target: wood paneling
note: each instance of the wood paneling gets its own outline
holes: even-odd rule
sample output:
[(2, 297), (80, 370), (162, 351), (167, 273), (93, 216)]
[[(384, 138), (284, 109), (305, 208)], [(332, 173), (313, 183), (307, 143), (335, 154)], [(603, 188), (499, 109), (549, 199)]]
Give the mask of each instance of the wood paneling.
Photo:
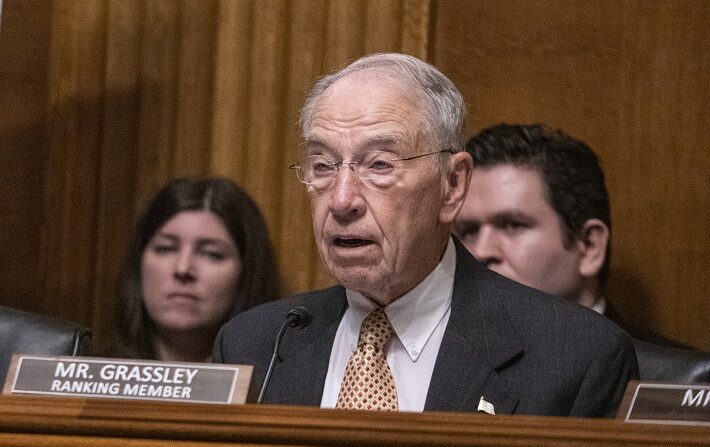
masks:
[[(283, 142), (284, 162), (279, 168), (285, 171), (289, 165), (299, 157), (300, 149), (300, 130), (298, 124), (299, 112), (305, 98), (308, 85), (328, 68), (324, 63), (328, 49), (322, 44), (328, 23), (326, 1), (299, 0), (290, 2), (291, 18), (287, 40), (287, 54), (298, 54), (298, 57), (289, 57), (287, 69), (291, 75), (287, 81), (287, 91), (291, 93), (286, 95), (284, 103), (285, 120), (291, 125), (284, 127)], [(309, 214), (309, 202), (305, 189), (301, 188), (292, 173), (288, 172), (282, 186), (282, 197), (287, 198), (281, 205), (280, 231), (275, 235), (275, 243), (284, 257), (282, 264), (284, 272), (291, 282), (291, 287), (307, 289), (315, 286), (316, 272), (322, 271), (320, 260), (316, 250)], [(300, 237), (293, 237), (294, 231), (300, 228), (310, 230), (301, 232)], [(311, 10), (314, 14), (307, 15), (294, 13), (301, 10)]]
[(471, 108), (470, 132), (501, 122), (546, 122), (586, 141), (599, 154), (605, 170), (612, 203), (613, 237), (612, 276), (607, 296), (628, 319), (695, 346), (710, 350), (710, 296), (710, 239), (706, 228), (710, 218), (710, 69), (710, 3), (703, 1), (605, 1), (601, 2), (477, 1), (452, 0), (436, 3), (435, 62), (460, 88)]
[(320, 0), (189, 0), (55, 1), (4, 0), (0, 45), (0, 182), (7, 202), (0, 214), (0, 298), (4, 304), (64, 317), (94, 327), (100, 341), (107, 325), (117, 269), (135, 216), (157, 188), (175, 176), (190, 174), (226, 174), (245, 187), (264, 211), (289, 292), (330, 285), (313, 242), (306, 191), (287, 168), (299, 154), (298, 112), (309, 86), (319, 76), (363, 54), (376, 51), (402, 51), (432, 60), (460, 87), (471, 107), (470, 132), (498, 122), (545, 121), (586, 141), (601, 155), (611, 192), (614, 224), (613, 277), (608, 297), (628, 317), (687, 343), (710, 350), (710, 302), (707, 298), (710, 248), (705, 228), (710, 218), (710, 135), (708, 130), (710, 75), (710, 4), (704, 1), (614, 2), (466, 1), (388, 0), (384, 1)]
[(43, 218), (39, 262), (39, 270), (36, 299), (58, 316), (84, 322), (91, 320), (94, 267), (96, 256), (96, 211), (100, 199), (97, 195), (100, 158), (99, 144), (101, 139), (104, 81), (103, 68), (105, 29), (105, 3), (97, 0), (78, 3), (71, 1), (56, 1), (52, 6), (51, 41), (48, 86), (48, 152), (44, 180)]
[(0, 299), (4, 304), (33, 311), (42, 311), (41, 301), (36, 298), (39, 271), (37, 260), (40, 254), (40, 240), (42, 217), (43, 181), (46, 159), (47, 80), (48, 76), (51, 14), (47, 8), (42, 8), (42, 0), (15, 2), (5, 0), (2, 5), (2, 22), (0, 26), (0, 188), (4, 202), (0, 208)]
[[(0, 50), (11, 54), (16, 45), (35, 46), (38, 51), (17, 55), (21, 63), (36, 69), (30, 83), (34, 96), (25, 91), (21, 97), (3, 97), (0, 110), (30, 100), (29, 118), (49, 129), (48, 138), (39, 145), (39, 156), (23, 151), (15, 161), (2, 158), (3, 184), (17, 189), (12, 198), (14, 210), (43, 210), (41, 217), (28, 218), (29, 212), (2, 214), (3, 230), (26, 220), (30, 233), (9, 245), (23, 256), (18, 262), (2, 264), (4, 303), (36, 311), (61, 316), (93, 327), (99, 347), (104, 342), (118, 270), (135, 217), (158, 188), (174, 177), (192, 174), (228, 175), (244, 187), (259, 204), (267, 220), (288, 291), (293, 292), (331, 284), (313, 243), (308, 200), (305, 189), (287, 168), (299, 155), (298, 112), (307, 91), (317, 77), (370, 51), (403, 51), (426, 57), (429, 22), (428, 0), (388, 0), (384, 2), (305, 0), (181, 0), (72, 1), (30, 2), (5, 0), (4, 26), (12, 31), (0, 35)], [(17, 126), (0, 123), (3, 141), (29, 149), (35, 142), (13, 136)], [(51, 34), (37, 35), (22, 31), (43, 18), (51, 27)], [(22, 83), (20, 73), (4, 76), (0, 91), (10, 90)], [(19, 190), (29, 180), (44, 188), (27, 193)], [(9, 123), (22, 117), (18, 110), (8, 112)], [(16, 162), (24, 166), (14, 177), (8, 173)], [(23, 295), (35, 299), (35, 305), (22, 302)]]
[(116, 272), (123, 259), (129, 229), (133, 223), (133, 212), (136, 202), (136, 186), (133, 180), (138, 168), (138, 149), (141, 95), (140, 87), (142, 30), (145, 4), (140, 0), (125, 0), (108, 3), (107, 13), (104, 107), (102, 112), (103, 132), (100, 148), (101, 157), (99, 171), (97, 222), (96, 245), (97, 255), (95, 261), (93, 297), (92, 316), (90, 322), (94, 328), (111, 320), (109, 301), (116, 287)]

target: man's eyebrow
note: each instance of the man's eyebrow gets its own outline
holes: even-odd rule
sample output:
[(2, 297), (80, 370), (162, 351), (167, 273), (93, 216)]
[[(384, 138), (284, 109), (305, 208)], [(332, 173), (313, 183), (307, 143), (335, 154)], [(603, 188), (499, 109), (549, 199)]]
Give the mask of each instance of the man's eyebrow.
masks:
[(304, 148), (307, 149), (319, 147), (326, 148), (327, 146), (326, 144), (316, 137), (309, 137), (304, 140), (303, 145)]
[(381, 146), (403, 145), (406, 139), (400, 134), (394, 133), (389, 134), (377, 135), (373, 137), (366, 140), (363, 145), (364, 147)]
[(461, 236), (465, 236), (473, 233), (479, 229), (481, 224), (480, 220), (476, 219), (464, 219), (456, 222), (456, 230)]
[(525, 224), (529, 224), (536, 223), (537, 219), (529, 214), (523, 213), (517, 210), (506, 210), (497, 212), (490, 216), (488, 220), (492, 223), (498, 225), (502, 224), (506, 224), (513, 221), (517, 222), (521, 222)]

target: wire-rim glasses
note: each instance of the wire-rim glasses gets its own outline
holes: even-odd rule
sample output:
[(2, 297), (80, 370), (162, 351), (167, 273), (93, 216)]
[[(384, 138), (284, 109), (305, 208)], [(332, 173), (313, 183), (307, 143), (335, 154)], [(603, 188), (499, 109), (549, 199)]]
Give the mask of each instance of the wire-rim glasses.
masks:
[(435, 154), (454, 153), (453, 149), (446, 149), (412, 156), (404, 158), (398, 158), (390, 152), (373, 150), (361, 153), (357, 158), (350, 161), (335, 161), (324, 155), (314, 155), (305, 157), (297, 163), (290, 166), (290, 169), (295, 170), (299, 181), (318, 190), (322, 190), (330, 187), (337, 175), (341, 166), (346, 165), (359, 177), (362, 182), (376, 188), (386, 188), (397, 182), (401, 171), (400, 162), (408, 161)]

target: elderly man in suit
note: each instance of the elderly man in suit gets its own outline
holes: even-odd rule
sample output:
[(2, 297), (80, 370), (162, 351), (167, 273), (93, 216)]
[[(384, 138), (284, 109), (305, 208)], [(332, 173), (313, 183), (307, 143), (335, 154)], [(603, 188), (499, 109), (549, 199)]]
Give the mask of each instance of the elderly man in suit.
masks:
[(377, 54), (363, 58), (316, 82), (301, 112), (305, 156), (292, 167), (309, 192), (316, 243), (324, 264), (340, 285), (260, 306), (235, 317), (222, 328), (214, 346), (215, 361), (254, 365), (254, 384), (262, 384), (274, 346), (273, 338), (290, 309), (300, 305), (313, 313), (313, 322), (303, 331), (290, 331), (284, 339), (263, 402), (341, 408), (411, 411), (484, 411), (488, 413), (594, 416), (612, 416), (629, 380), (637, 377), (637, 364), (628, 335), (602, 316), (576, 304), (543, 293), (504, 278), (477, 262), (451, 234), (455, 217), (463, 203), (472, 170), (472, 158), (463, 150), (466, 108), (459, 92), (439, 70), (413, 57), (400, 54)]

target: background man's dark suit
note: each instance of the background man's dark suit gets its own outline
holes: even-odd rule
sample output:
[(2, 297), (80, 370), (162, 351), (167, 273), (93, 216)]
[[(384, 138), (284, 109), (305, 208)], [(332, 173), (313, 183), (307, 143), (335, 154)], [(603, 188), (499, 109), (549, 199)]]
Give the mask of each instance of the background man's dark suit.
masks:
[[(628, 380), (638, 377), (637, 367), (630, 338), (614, 324), (589, 309), (521, 285), (490, 271), (480, 264), (457, 242), (457, 264), (450, 319), (439, 351), (424, 410), (437, 411), (476, 411), (481, 397), (493, 404), (496, 413), (508, 413), (589, 416), (613, 416)], [(344, 287), (337, 286), (265, 304), (237, 316), (223, 327), (215, 342), (214, 359), (218, 362), (255, 365), (252, 391), (261, 385), (273, 348), (273, 339), (289, 310), (296, 306), (305, 306), (315, 315), (311, 325), (304, 331), (290, 330), (285, 336), (264, 402), (301, 405), (320, 405), (332, 344), (341, 318), (347, 307)]]

